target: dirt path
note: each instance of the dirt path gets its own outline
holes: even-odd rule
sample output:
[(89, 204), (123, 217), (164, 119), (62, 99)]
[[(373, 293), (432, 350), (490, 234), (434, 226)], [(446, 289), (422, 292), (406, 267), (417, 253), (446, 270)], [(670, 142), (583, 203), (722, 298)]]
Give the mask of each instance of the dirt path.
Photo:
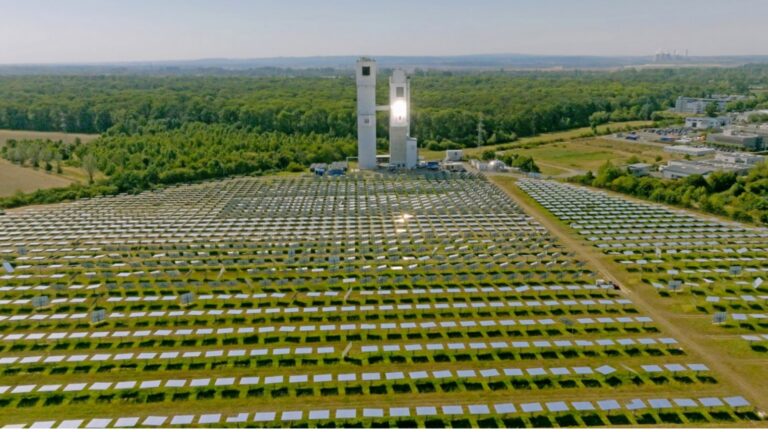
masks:
[(627, 297), (660, 326), (664, 332), (678, 340), (685, 349), (701, 358), (715, 372), (730, 383), (746, 397), (754, 403), (759, 411), (768, 410), (768, 393), (759, 380), (740, 369), (737, 360), (718, 349), (716, 340), (706, 341), (707, 335), (693, 334), (686, 324), (686, 319), (666, 309), (655, 291), (639, 287), (635, 289), (629, 288), (628, 277), (622, 270), (618, 269), (599, 251), (570, 232), (560, 221), (556, 221), (541, 208), (532, 204), (529, 197), (515, 186), (498, 181), (503, 179), (510, 182), (509, 177), (501, 178), (489, 174), (488, 179), (502, 189), (521, 206), (524, 211), (535, 218), (557, 238), (561, 243), (587, 262), (605, 278), (619, 283)]

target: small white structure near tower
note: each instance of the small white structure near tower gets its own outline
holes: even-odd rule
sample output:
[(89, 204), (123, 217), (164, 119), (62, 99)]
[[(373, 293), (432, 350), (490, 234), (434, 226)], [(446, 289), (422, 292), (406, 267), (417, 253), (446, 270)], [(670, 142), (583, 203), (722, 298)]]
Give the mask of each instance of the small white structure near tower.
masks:
[(376, 64), (374, 60), (367, 58), (360, 58), (356, 65), (357, 99), (358, 142), (358, 163), (359, 169), (376, 169), (376, 110), (389, 111), (389, 133), (390, 167), (412, 169), (418, 167), (418, 152), (417, 139), (410, 136), (410, 80), (402, 69), (395, 69), (389, 81), (389, 105), (377, 107), (375, 101), (376, 75)]
[(404, 168), (411, 169), (418, 167), (418, 154), (417, 139), (409, 136), (406, 141), (406, 155)]

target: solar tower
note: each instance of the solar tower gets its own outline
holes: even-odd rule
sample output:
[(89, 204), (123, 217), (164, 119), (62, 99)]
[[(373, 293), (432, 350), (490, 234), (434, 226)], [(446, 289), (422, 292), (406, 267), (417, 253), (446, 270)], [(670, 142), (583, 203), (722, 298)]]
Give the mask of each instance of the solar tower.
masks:
[(376, 169), (376, 63), (373, 59), (365, 58), (360, 58), (356, 64), (357, 102), (358, 153), (358, 165), (361, 170)]

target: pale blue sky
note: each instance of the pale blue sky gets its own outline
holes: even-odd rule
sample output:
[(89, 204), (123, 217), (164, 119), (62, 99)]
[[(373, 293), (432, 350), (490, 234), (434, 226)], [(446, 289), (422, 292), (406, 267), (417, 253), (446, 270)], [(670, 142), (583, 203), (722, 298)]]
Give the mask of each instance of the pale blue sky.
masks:
[(241, 58), (324, 55), (441, 55), (495, 53), (554, 54), (563, 55), (651, 55), (659, 49), (689, 49), (690, 55), (751, 54), (768, 54), (768, 0), (389, 0), (9, 0), (0, 0), (0, 64), (21, 63), (145, 61), (209, 58)]

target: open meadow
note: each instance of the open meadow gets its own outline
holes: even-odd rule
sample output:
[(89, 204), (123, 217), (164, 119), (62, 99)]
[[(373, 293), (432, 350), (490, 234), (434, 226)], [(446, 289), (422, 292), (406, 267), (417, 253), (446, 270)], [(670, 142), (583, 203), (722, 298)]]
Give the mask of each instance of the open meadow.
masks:
[[(517, 152), (521, 148), (532, 148), (552, 143), (559, 143), (568, 142), (592, 136), (594, 132), (590, 126), (563, 131), (541, 134), (529, 137), (524, 137), (510, 143), (506, 143), (476, 147), (472, 147), (463, 149), (466, 159), (478, 158), (482, 152), (489, 150), (498, 150), (501, 148), (510, 148), (510, 151)], [(652, 121), (635, 120), (637, 121), (613, 122), (597, 126), (596, 131), (597, 135), (603, 135), (615, 131), (647, 127), (653, 125)], [(420, 156), (426, 160), (442, 160), (445, 156), (445, 151), (435, 151), (424, 149), (419, 149)]]
[(526, 156), (531, 156), (540, 168), (543, 174), (555, 176), (564, 174), (571, 175), (583, 174), (587, 171), (597, 172), (600, 166), (608, 162), (616, 166), (623, 166), (633, 159), (648, 163), (662, 163), (670, 158), (670, 154), (663, 151), (662, 147), (638, 143), (629, 141), (625, 142), (613, 139), (591, 138), (584, 138), (576, 140), (544, 144), (530, 148), (515, 149), (510, 152)]
[[(42, 189), (65, 187), (75, 182), (87, 182), (87, 176), (79, 169), (68, 166), (64, 166), (61, 174), (47, 172), (42, 169), (34, 169), (30, 167), (16, 165), (4, 159), (0, 159), (0, 197), (11, 196), (19, 191), (27, 193)], [(55, 132), (44, 132), (13, 130), (0, 130), (0, 146), (4, 146), (9, 139), (21, 140), (33, 140), (38, 139), (60, 141), (67, 143), (73, 143), (79, 138), (82, 143), (88, 143), (99, 136), (94, 134), (82, 134)]]
[(33, 192), (39, 189), (44, 189), (67, 186), (73, 183), (72, 180), (56, 174), (47, 173), (43, 170), (19, 166), (0, 158), (0, 197), (10, 196), (19, 191), (24, 192)]

